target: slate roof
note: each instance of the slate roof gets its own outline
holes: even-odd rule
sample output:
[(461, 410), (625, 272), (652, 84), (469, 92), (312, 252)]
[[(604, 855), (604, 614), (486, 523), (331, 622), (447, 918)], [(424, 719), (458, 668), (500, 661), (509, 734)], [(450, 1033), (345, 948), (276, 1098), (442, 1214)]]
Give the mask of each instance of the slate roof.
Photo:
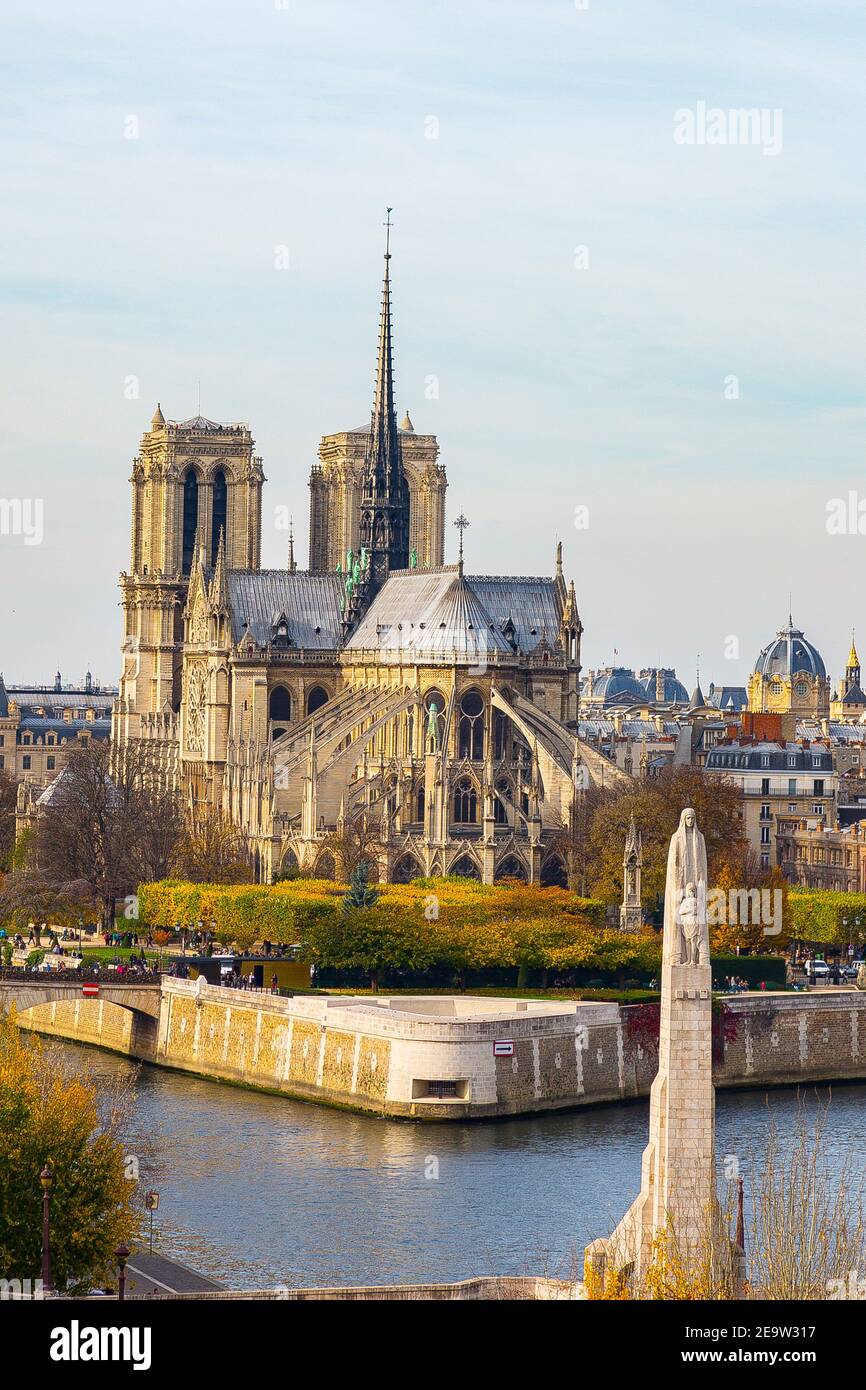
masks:
[(559, 634), (559, 611), (553, 579), (461, 575), (455, 566), (436, 569), (392, 573), (346, 645), (347, 652), (377, 649), (386, 657), (390, 649), (407, 659), (457, 654), (472, 659), (495, 653), (505, 658), (531, 653), (545, 637), (552, 646)]
[(23, 714), (43, 709), (48, 712), (61, 711), (68, 708), (95, 709), (103, 709), (110, 713), (115, 698), (118, 692), (115, 688), (89, 692), (81, 691), (56, 691), (52, 688), (42, 689), (35, 687), (11, 687), (7, 689), (8, 699), (17, 703)]
[(293, 646), (310, 650), (332, 650), (340, 646), (341, 638), (340, 600), (342, 593), (342, 578), (336, 574), (310, 574), (301, 571), (275, 570), (249, 571), (229, 571), (228, 582), (234, 642), (240, 641), (247, 621), (254, 640), (262, 647), (271, 641), (271, 628), (277, 616), (285, 612)]

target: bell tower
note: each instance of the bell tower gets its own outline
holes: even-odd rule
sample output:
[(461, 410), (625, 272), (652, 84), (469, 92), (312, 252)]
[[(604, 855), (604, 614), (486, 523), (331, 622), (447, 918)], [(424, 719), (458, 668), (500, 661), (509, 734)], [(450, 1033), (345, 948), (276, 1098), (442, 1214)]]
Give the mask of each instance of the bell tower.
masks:
[(209, 572), (215, 566), (222, 536), (225, 568), (254, 570), (260, 567), (262, 462), (253, 452), (254, 441), (246, 424), (220, 424), (199, 415), (182, 422), (166, 420), (158, 404), (149, 430), (144, 433), (132, 472), (132, 524), (131, 569), (119, 577), (124, 620), (120, 685), (115, 711), (114, 738), (122, 740), (147, 734), (146, 723), (175, 714), (180, 706), (184, 606), (195, 559), (199, 553)]

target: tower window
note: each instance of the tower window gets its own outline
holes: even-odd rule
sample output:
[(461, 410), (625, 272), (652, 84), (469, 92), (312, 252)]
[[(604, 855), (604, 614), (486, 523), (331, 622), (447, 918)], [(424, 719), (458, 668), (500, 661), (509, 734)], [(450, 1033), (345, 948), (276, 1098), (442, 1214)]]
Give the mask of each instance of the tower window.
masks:
[(182, 543), (182, 574), (191, 573), (198, 522), (198, 481), (194, 472), (191, 468), (186, 475), (183, 486), (183, 520)]
[(289, 692), (283, 685), (278, 685), (271, 691), (269, 702), (269, 716), (271, 720), (278, 720), (291, 721), (291, 697)]
[(211, 564), (215, 564), (218, 549), (220, 533), (225, 533), (227, 521), (227, 483), (225, 473), (220, 469), (214, 474), (213, 481), (211, 545)]
[(315, 686), (309, 693), (307, 700), (307, 714), (310, 715), (326, 703), (329, 697), (327, 692), (322, 686)]

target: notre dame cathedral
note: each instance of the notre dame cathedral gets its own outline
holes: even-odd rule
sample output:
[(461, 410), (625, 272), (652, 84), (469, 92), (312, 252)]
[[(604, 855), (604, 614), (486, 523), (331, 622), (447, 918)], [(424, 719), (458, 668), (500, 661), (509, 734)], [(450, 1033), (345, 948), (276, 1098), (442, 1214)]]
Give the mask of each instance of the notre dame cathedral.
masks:
[(379, 878), (404, 882), (420, 875), (457, 873), (491, 882), (504, 877), (558, 884), (565, 876), (556, 834), (568, 822), (577, 788), (594, 779), (596, 753), (577, 744), (581, 628), (573, 583), (565, 583), (559, 546), (550, 577), (475, 576), (463, 572), (463, 517), (457, 518), (461, 555), (456, 565), (444, 564), (446, 475), (435, 436), (416, 433), (408, 415), (397, 425), (392, 359), (390, 249), (387, 245), (371, 425), (323, 437), (311, 480), (309, 569), (297, 569), (291, 540), (285, 569), (260, 568), (263, 468), (248, 427), (205, 420), (167, 421), (158, 405), (133, 466), (131, 568), (120, 579), (124, 620), (123, 662), (111, 733), (119, 753), (129, 740), (142, 740), (155, 774), (181, 791), (190, 814), (217, 808), (245, 833), (261, 881), (294, 867), (332, 877), (336, 866), (327, 838), (362, 813), (376, 830)]

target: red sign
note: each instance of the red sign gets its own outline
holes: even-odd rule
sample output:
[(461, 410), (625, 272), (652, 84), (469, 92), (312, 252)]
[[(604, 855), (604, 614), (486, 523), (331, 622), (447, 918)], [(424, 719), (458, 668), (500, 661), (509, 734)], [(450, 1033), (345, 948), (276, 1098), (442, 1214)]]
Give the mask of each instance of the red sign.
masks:
[(494, 1041), (493, 1046), (494, 1056), (514, 1056), (514, 1045), (513, 1041)]
[(89, 997), (98, 996), (99, 992), (99, 985), (96, 983), (85, 983), (82, 987), (82, 992), (85, 997)]

